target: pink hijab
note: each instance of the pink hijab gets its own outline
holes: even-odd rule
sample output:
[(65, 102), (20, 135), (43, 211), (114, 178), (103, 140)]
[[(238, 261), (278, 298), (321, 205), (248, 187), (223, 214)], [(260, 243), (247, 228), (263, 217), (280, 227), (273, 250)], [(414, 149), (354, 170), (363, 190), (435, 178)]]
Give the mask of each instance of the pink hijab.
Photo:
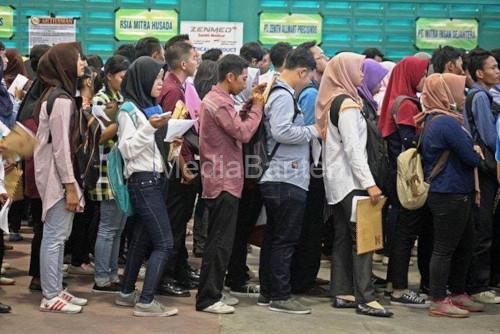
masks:
[(321, 130), (321, 136), (325, 140), (328, 126), (328, 117), (331, 105), (336, 97), (343, 94), (350, 96), (353, 101), (361, 108), (362, 104), (362, 100), (358, 93), (357, 88), (353, 82), (356, 75), (362, 75), (362, 66), (365, 56), (348, 52), (343, 52), (334, 57), (329, 61), (323, 74), (316, 102), (316, 121)]

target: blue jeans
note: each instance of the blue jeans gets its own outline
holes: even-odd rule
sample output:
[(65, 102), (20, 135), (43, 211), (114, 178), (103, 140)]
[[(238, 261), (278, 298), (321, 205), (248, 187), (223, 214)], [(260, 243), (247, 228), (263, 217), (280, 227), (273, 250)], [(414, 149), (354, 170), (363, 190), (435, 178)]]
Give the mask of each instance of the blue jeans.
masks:
[(291, 274), (291, 264), (293, 255), (300, 238), (303, 222), (307, 196), (307, 191), (293, 185), (287, 183), (273, 182), (266, 182), (260, 185), (260, 189), (263, 197), (267, 215), (267, 223), (262, 247), (260, 255), (260, 265), (259, 274), (261, 286), (261, 293), (272, 300), (285, 300), (290, 298), (291, 294), (291, 286), (290, 282)]
[(114, 199), (106, 200), (100, 202), (100, 220), (95, 247), (95, 270), (96, 268), (95, 281), (96, 285), (102, 287), (114, 282), (118, 282), (118, 260), (121, 236), (127, 217), (119, 208)]
[(139, 271), (148, 249), (152, 248), (152, 252), (149, 259), (144, 282), (142, 293), (139, 300), (140, 303), (151, 303), (164, 270), (168, 255), (173, 246), (173, 239), (169, 220), (165, 203), (166, 178), (150, 172), (139, 172), (131, 175), (128, 181), (128, 188), (136, 218), (133, 238), (128, 253), (124, 276), (122, 291), (125, 295), (133, 292)]
[(59, 295), (63, 288), (63, 271), (64, 249), (64, 243), (69, 237), (71, 233), (73, 223), (74, 213), (66, 210), (66, 202), (64, 197), (51, 207), (47, 212), (43, 228), (43, 235), (40, 252), (40, 276), (43, 295), (46, 299), (51, 299)]

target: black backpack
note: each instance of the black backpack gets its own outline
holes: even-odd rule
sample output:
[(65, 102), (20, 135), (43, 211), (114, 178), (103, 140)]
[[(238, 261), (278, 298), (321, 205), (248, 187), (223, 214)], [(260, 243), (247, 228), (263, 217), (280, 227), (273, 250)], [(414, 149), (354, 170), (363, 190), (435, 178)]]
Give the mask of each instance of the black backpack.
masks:
[[(490, 149), (483, 141), (480, 136), (476, 126), (472, 111), (472, 105), (474, 96), (481, 91), (477, 90), (469, 94), (466, 98), (465, 107), (465, 111), (468, 122), (470, 128), (471, 134), (476, 144), (479, 145), (483, 153), (485, 159), (480, 159), (479, 170), (483, 173), (487, 174), (495, 178), (497, 177), (497, 164), (494, 153)], [(496, 119), (500, 111), (500, 106), (496, 103), (492, 101), (491, 107), (491, 111), (495, 119)]]
[[(382, 189), (387, 185), (388, 172), (389, 168), (389, 163), (388, 156), (384, 141), (377, 126), (377, 122), (375, 118), (370, 116), (364, 109), (361, 113), (367, 124), (367, 144), (366, 142), (367, 157), (369, 168), (377, 186)], [(345, 99), (350, 98), (348, 95), (343, 94), (336, 97), (333, 102), (330, 109), (330, 120), (334, 126), (338, 128), (339, 116), (339, 112), (342, 104)]]
[[(245, 172), (245, 178), (250, 180), (259, 181), (262, 177), (269, 167), (272, 159), (276, 153), (281, 143), (277, 142), (270, 153), (267, 152), (267, 139), (266, 130), (264, 124), (264, 114), (257, 130), (249, 142), (243, 145)], [(294, 96), (289, 90), (281, 86), (276, 85), (270, 89), (269, 97), (274, 90), (282, 89), (289, 93), (294, 101), (294, 114), (292, 120), (292, 124), (300, 112), (301, 112)]]
[[(73, 164), (74, 174), (77, 181), (82, 189), (95, 189), (99, 176), (100, 165), (99, 142), (101, 134), (101, 129), (99, 123), (93, 115), (90, 109), (86, 109), (80, 108), (81, 103), (77, 100), (77, 111), (74, 116), (70, 137), (76, 148), (73, 158)], [(60, 87), (56, 87), (50, 93), (47, 100), (47, 114), (49, 119), (56, 99), (63, 96), (73, 99), (70, 94)], [(49, 129), (49, 136), (48, 143), (52, 143), (52, 137)]]

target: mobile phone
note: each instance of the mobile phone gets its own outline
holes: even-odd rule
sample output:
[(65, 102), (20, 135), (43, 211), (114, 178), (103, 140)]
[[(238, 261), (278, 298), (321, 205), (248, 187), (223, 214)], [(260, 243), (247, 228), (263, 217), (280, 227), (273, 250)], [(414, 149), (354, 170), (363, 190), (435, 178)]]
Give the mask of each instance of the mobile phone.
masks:
[(170, 111), (168, 112), (167, 112), (157, 115), (160, 117), (168, 117), (172, 115), (172, 112)]

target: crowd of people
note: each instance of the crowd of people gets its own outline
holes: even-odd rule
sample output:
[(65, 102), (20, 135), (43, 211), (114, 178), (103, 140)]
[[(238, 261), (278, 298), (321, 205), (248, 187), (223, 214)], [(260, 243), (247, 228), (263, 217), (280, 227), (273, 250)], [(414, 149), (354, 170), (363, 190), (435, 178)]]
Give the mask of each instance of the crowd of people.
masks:
[[(329, 59), (314, 41), (294, 47), (283, 41), (266, 50), (257, 42), (245, 43), (237, 56), (213, 48), (200, 56), (187, 35), (177, 35), (164, 44), (152, 36), (121, 46), (105, 62), (97, 55), (84, 55), (79, 42), (34, 46), (25, 62), (18, 50), (0, 47), (0, 130), (4, 138), (19, 122), (35, 134), (37, 143), (32, 157), (19, 158), (0, 142), (0, 202), (10, 204), (8, 246), (0, 229), (0, 265), (7, 247), (21, 240), (21, 220), (28, 220), (33, 229), (29, 274), (32, 278), (29, 289), (41, 292), (40, 312), (79, 313), (90, 301), (72, 295), (64, 279), (68, 275), (93, 275), (93, 293), (115, 293), (115, 305), (132, 308), (134, 316), (172, 316), (178, 312), (174, 305), (163, 305), (155, 296), (189, 297), (197, 289), (195, 310), (218, 314), (234, 313), (239, 297), (248, 297), (276, 312), (308, 315), (312, 310), (296, 296), (305, 295), (331, 298), (333, 308), (351, 308), (364, 316), (393, 317), (393, 305), (426, 309), (430, 315), (465, 319), (472, 312), (484, 312), (484, 304), (500, 304), (495, 289), (500, 289), (500, 210), (497, 204), (500, 175), (500, 49), (468, 51), (444, 45), (430, 54), (422, 52), (392, 63), (378, 49), (367, 49), (361, 54), (341, 51)], [(358, 253), (356, 198), (365, 195), (374, 205), (387, 198), (382, 214), (384, 247), (381, 251)], [(266, 222), (260, 246), (259, 284), (254, 284), (247, 263), (248, 245), (258, 219)], [(423, 171), (423, 178), (416, 173), (406, 185), (399, 181), (408, 164), (402, 158), (408, 151)], [(201, 258), (201, 269), (191, 266), (186, 245), (188, 222), (194, 217), (193, 255)], [(409, 289), (408, 273), (415, 247), (421, 284), (416, 290)], [(193, 125), (185, 134), (165, 141), (174, 120), (191, 120)], [(330, 289), (317, 276), (323, 255), (331, 260)], [(8, 90), (19, 74), (32, 80), (30, 89)], [(423, 185), (428, 195), (421, 204), (410, 207), (408, 202)], [(373, 262), (387, 264), (387, 278), (373, 275)], [(9, 265), (3, 262), (0, 285), (15, 284), (8, 276)], [(0, 303), (0, 313), (9, 313), (12, 307)], [(143, 280), (142, 290), (136, 290), (138, 279)], [(377, 292), (384, 292), (384, 304)]]

